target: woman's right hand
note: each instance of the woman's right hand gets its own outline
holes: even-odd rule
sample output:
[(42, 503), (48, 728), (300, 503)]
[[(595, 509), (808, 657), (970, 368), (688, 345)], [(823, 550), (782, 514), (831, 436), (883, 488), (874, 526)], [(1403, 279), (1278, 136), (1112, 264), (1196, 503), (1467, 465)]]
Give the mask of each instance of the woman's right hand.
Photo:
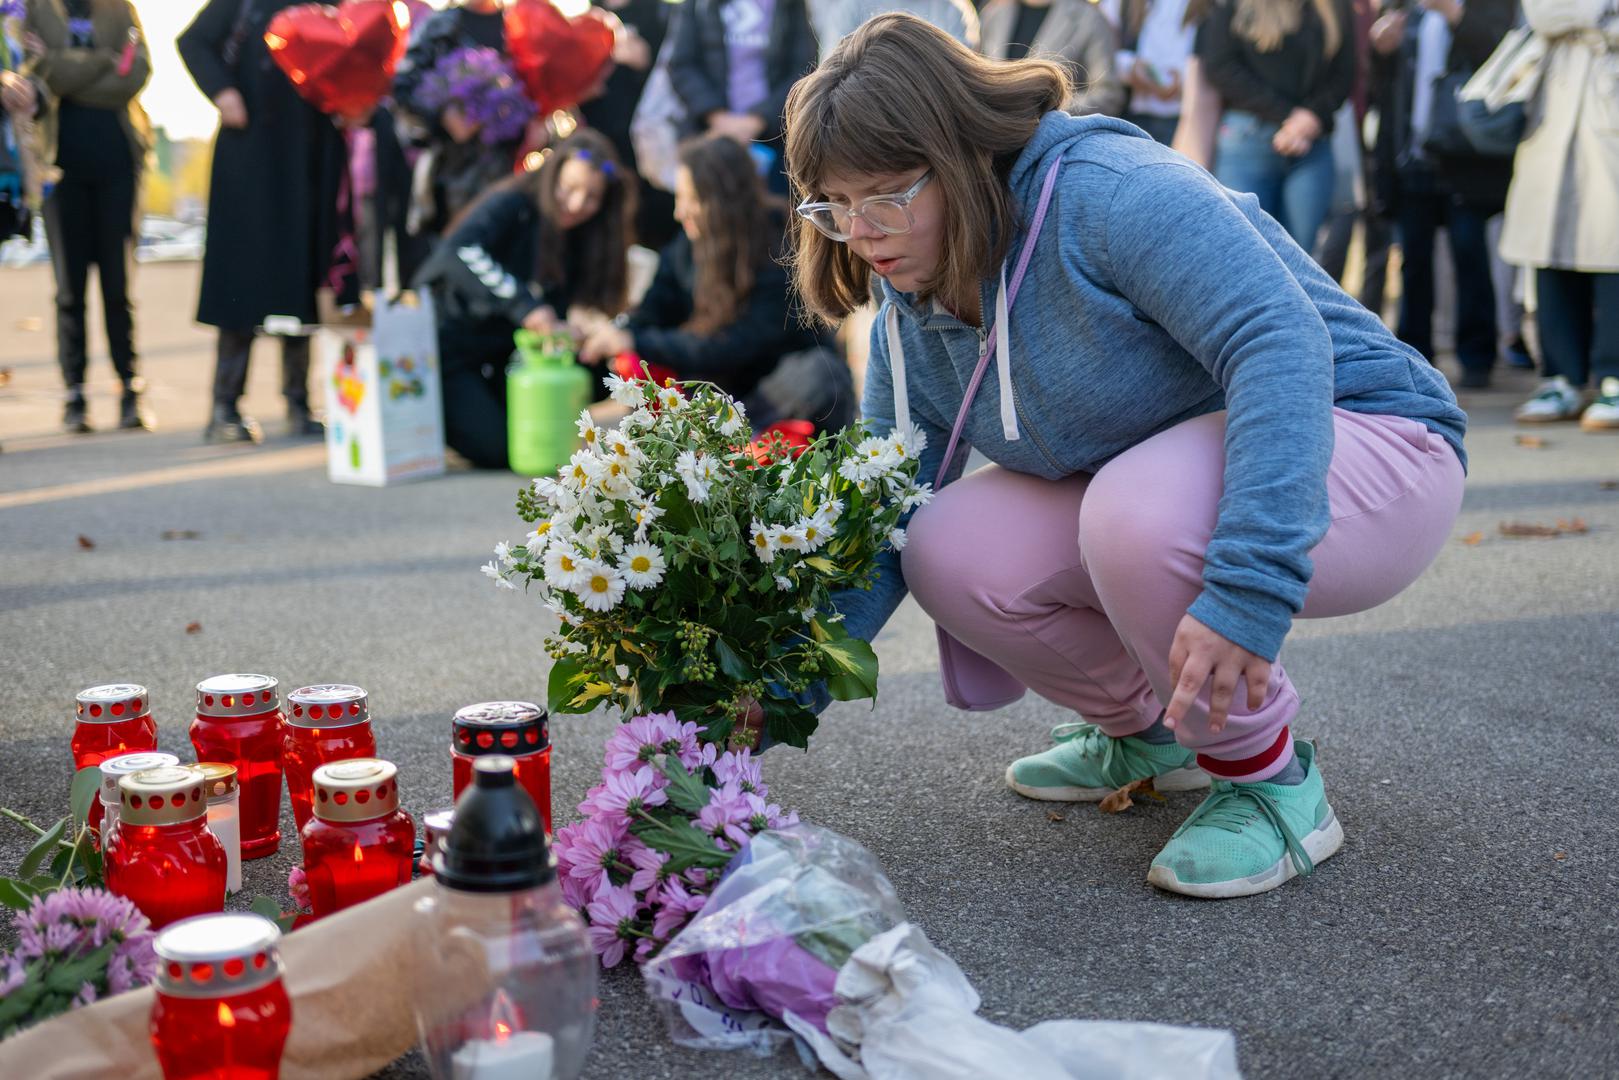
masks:
[(34, 86), (29, 80), (13, 72), (5, 71), (0, 73), (0, 105), (7, 111), (19, 116), (32, 117), (35, 113), (37, 102)]
[(523, 318), (523, 328), (540, 335), (545, 336), (557, 333), (561, 325), (553, 308), (548, 305), (540, 305)]
[(248, 116), (244, 101), (239, 91), (234, 88), (226, 88), (218, 93), (213, 100), (220, 113), (221, 126), (225, 128), (244, 129), (248, 126)]
[(1370, 32), (1370, 41), (1375, 51), (1382, 55), (1390, 55), (1398, 49), (1406, 30), (1407, 17), (1404, 11), (1393, 10), (1385, 13), (1374, 22)]

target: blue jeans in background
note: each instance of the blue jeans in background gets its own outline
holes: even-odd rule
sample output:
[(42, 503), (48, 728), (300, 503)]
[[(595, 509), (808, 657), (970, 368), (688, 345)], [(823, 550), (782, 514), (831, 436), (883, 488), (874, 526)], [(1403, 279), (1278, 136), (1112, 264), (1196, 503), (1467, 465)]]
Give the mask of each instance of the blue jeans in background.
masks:
[(1218, 133), (1214, 174), (1228, 188), (1257, 195), (1262, 208), (1279, 222), (1288, 233), (1306, 252), (1314, 252), (1317, 234), (1330, 206), (1336, 179), (1330, 138), (1319, 138), (1303, 157), (1289, 158), (1275, 152), (1271, 143), (1280, 125), (1237, 110), (1229, 110), (1223, 115)]

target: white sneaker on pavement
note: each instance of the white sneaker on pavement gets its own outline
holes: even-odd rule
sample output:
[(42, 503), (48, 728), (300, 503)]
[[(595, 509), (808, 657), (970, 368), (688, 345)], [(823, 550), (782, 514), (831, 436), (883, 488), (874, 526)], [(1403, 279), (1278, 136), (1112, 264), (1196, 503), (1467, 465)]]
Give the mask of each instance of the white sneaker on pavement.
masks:
[(1581, 429), (1588, 431), (1619, 431), (1619, 377), (1608, 376), (1601, 379), (1596, 400), (1586, 409), (1581, 418)]
[(1572, 420), (1580, 416), (1583, 401), (1581, 392), (1570, 385), (1566, 377), (1560, 375), (1542, 380), (1535, 395), (1516, 409), (1514, 415), (1517, 421), (1523, 423), (1539, 423)]

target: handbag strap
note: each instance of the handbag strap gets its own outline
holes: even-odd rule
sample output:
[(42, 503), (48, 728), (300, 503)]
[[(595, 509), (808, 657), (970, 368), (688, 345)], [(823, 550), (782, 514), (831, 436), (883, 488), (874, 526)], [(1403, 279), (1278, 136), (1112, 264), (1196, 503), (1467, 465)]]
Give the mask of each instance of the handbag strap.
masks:
[[(1004, 305), (998, 303), (996, 319), (992, 324), (976, 368), (967, 388), (947, 444), (945, 454), (934, 482), (935, 491), (941, 488), (952, 461), (970, 409), (987, 369), (991, 355), (1000, 347), (1004, 348), (1003, 336), (1007, 331), (1009, 323), (1009, 309), (1018, 293), (1043, 224), (1061, 165), (1060, 159), (1050, 166), (1046, 174), (1039, 199), (1009, 287), (1006, 282), (1004, 266), (1001, 272), (1000, 295), (1004, 297)], [(1002, 385), (1003, 410), (1011, 407), (1010, 387)], [(1003, 366), (1003, 372), (1009, 372), (1009, 367)]]

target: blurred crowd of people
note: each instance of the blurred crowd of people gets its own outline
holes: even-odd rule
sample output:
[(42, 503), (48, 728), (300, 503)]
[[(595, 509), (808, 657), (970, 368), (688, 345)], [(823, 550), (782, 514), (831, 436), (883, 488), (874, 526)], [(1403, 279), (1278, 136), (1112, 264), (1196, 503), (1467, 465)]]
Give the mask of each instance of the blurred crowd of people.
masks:
[[(853, 416), (854, 385), (837, 336), (801, 320), (783, 265), (790, 208), (780, 123), (788, 92), (843, 36), (874, 14), (905, 9), (994, 58), (1056, 57), (1074, 76), (1069, 112), (1119, 115), (1208, 168), (1228, 187), (1249, 193), (1340, 281), (1357, 235), (1359, 300), (1380, 315), (1397, 288), (1397, 336), (1434, 360), (1437, 325), (1448, 325), (1462, 387), (1486, 388), (1498, 363), (1540, 369), (1541, 384), (1516, 413), (1522, 422), (1580, 419), (1587, 430), (1619, 429), (1619, 2), (1605, 0), (1215, 0), (904, 0), (603, 0), (620, 24), (610, 72), (576, 109), (545, 116), (445, 93), (445, 72), (507, 62), (502, 0), (471, 0), (437, 11), (416, 0), (410, 42), (388, 99), (362, 122), (335, 123), (304, 101), (268, 55), (264, 27), (290, 0), (207, 0), (177, 44), (195, 83), (219, 110), (198, 321), (219, 328), (209, 440), (256, 441), (260, 431), (239, 409), (256, 334), (317, 325), (322, 292), (341, 305), (366, 288), (420, 287), (437, 300), (448, 444), (477, 466), (505, 466), (504, 371), (516, 328), (573, 335), (580, 361), (713, 381), (744, 400), (757, 421), (800, 415), (832, 428)], [(151, 63), (131, 0), (4, 0), (10, 30), (0, 44), (0, 237), (26, 228), (31, 154), (56, 273), (58, 350), (67, 392), (66, 429), (87, 432), (85, 300), (89, 266), (97, 267), (113, 363), (124, 386), (120, 427), (146, 427), (127, 286), (134, 219), (150, 130), (138, 99)], [(1545, 50), (1519, 132), (1493, 142), (1473, 135), (1457, 92), (1525, 24)], [(309, 399), (309, 337), (281, 335), (283, 385), (293, 434), (322, 431)], [(650, 286), (631, 303), (631, 244), (659, 252)]]

